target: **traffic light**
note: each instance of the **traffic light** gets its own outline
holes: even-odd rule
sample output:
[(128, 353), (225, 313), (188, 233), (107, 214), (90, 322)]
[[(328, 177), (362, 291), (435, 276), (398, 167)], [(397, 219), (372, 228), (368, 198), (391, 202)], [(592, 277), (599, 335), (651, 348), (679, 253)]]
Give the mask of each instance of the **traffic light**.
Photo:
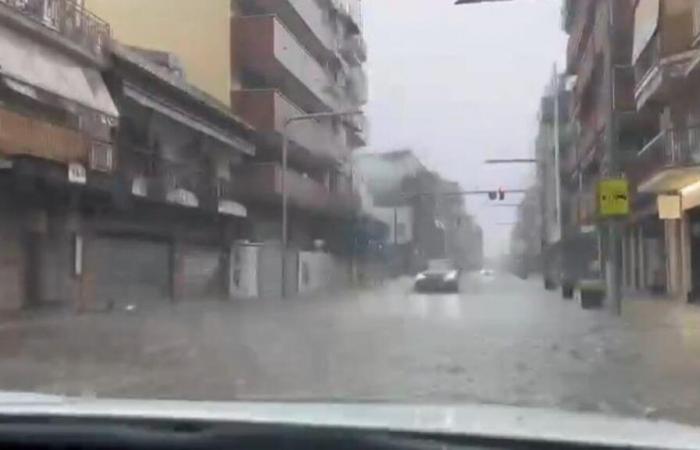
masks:
[(505, 191), (501, 188), (499, 188), (498, 195), (498, 197), (500, 201), (504, 201), (505, 199)]
[(489, 200), (493, 201), (497, 199), (498, 197), (498, 193), (494, 191), (490, 191), (488, 194)]

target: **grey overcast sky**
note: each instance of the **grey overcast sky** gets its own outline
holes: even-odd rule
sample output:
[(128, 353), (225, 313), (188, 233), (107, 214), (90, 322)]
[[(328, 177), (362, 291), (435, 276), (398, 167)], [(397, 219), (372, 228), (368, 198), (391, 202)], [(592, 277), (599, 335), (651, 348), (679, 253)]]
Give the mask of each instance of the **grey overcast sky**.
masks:
[[(446, 178), (459, 182), (466, 189), (524, 188), (533, 180), (534, 168), (526, 166), (485, 166), (482, 162), (487, 158), (532, 157), (540, 97), (551, 76), (555, 62), (561, 67), (565, 58), (566, 36), (561, 29), (560, 0), (518, 0), (500, 3), (454, 7), (454, 0), (364, 0), (364, 26), (369, 49), (370, 100), (367, 109), (371, 123), (371, 151), (386, 151), (399, 148), (411, 148), (426, 165)], [(487, 199), (471, 197), (467, 202), (470, 212), (477, 217), (485, 232), (487, 254), (495, 255), (506, 249), (510, 227), (503, 225), (515, 221), (514, 209), (488, 207)], [(513, 195), (506, 203), (518, 203), (521, 196)]]

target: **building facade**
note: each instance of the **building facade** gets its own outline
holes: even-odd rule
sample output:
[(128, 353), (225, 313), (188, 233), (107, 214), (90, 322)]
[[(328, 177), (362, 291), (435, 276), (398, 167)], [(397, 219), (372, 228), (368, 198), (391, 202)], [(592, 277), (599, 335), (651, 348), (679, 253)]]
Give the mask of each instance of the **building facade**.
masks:
[(365, 182), (369, 194), (372, 198), (372, 215), (386, 225), (385, 246), (385, 259), (394, 274), (409, 274), (423, 269), (429, 260), (447, 258), (451, 259), (462, 268), (470, 270), (481, 268), (483, 264), (483, 236), (482, 229), (467, 212), (459, 184), (445, 180), (427, 169), (411, 150), (399, 150), (385, 153), (362, 153), (355, 157), (355, 169)]
[(114, 172), (115, 145), (113, 131), (118, 126), (119, 114), (100, 73), (108, 67), (108, 44), (111, 32), (108, 24), (72, 2), (15, 1), (3, 0), (0, 4), (0, 154), (3, 163), (0, 178), (3, 188), (0, 196), (2, 248), (0, 252), (0, 277), (3, 287), (0, 297), (0, 310), (14, 310), (29, 306), (67, 301), (79, 302), (85, 297), (82, 258), (85, 212), (98, 207), (110, 193), (107, 187)]
[(113, 308), (121, 303), (142, 304), (174, 300), (233, 296), (238, 268), (234, 254), (237, 240), (248, 232), (248, 210), (236, 192), (232, 177), (237, 165), (255, 155), (255, 130), (215, 97), (187, 81), (189, 72), (174, 53), (123, 45), (114, 41), (110, 25), (79, 2), (68, 0), (0, 1), (0, 17), (2, 80), (0, 88), (0, 143), (2, 195), (0, 274), (4, 284), (0, 307), (4, 311), (44, 305), (69, 306), (79, 310)]
[[(700, 202), (697, 188), (700, 178), (697, 174), (698, 135), (698, 70), (700, 51), (697, 46), (700, 35), (700, 6), (697, 2), (676, 0), (656, 1), (641, 0), (635, 7), (632, 64), (635, 77), (634, 100), (637, 110), (649, 118), (649, 132), (637, 155), (639, 170), (639, 191), (647, 196), (656, 207), (655, 214), (663, 219), (659, 228), (660, 239), (653, 250), (664, 255), (665, 266), (657, 267), (667, 280), (666, 291), (677, 298), (697, 302), (700, 285), (700, 254), (698, 245), (699, 225), (697, 207)], [(648, 247), (649, 241), (643, 240), (639, 245)]]
[[(700, 4), (685, 0), (645, 0), (610, 2), (589, 0), (565, 2), (564, 23), (569, 34), (568, 72), (577, 76), (573, 109), (578, 129), (576, 141), (577, 157), (570, 170), (579, 180), (579, 224), (596, 225), (595, 201), (585, 201), (589, 186), (601, 177), (625, 175), (631, 186), (632, 212), (626, 220), (620, 253), (623, 285), (627, 290), (664, 294), (686, 301), (696, 301), (700, 280), (700, 265), (695, 236), (698, 199), (697, 152), (698, 44), (700, 33)], [(605, 248), (605, 231), (596, 233), (600, 250)], [(600, 259), (603, 267), (608, 255), (601, 250)]]
[[(146, 2), (138, 1), (87, 0), (87, 5), (111, 23), (115, 39), (128, 48), (170, 55), (169, 63), (182, 76), (183, 80), (214, 99), (254, 129), (252, 140), (256, 148), (255, 154), (244, 154), (240, 164), (231, 165), (232, 194), (246, 205), (247, 221), (237, 238), (256, 247), (242, 252), (259, 255), (258, 287), (275, 287), (269, 293), (265, 288), (261, 295), (280, 295), (282, 273), (298, 274), (304, 269), (297, 254), (302, 251), (329, 252), (338, 261), (339, 271), (350, 274), (355, 228), (361, 205), (352, 184), (351, 151), (366, 144), (366, 129), (363, 116), (355, 114), (324, 120), (306, 120), (287, 125), (288, 119), (310, 114), (358, 111), (367, 99), (367, 80), (363, 65), (367, 56), (362, 30), (361, 4), (359, 0), (215, 0), (206, 2), (158, 0)], [(281, 218), (283, 178), (289, 201), (289, 257), (282, 257), (280, 243), (282, 237)], [(288, 166), (283, 176), (282, 157), (283, 139), (286, 134), (289, 145)], [(290, 281), (286, 290), (293, 293), (302, 290), (294, 277), (287, 277)]]
[(610, 1), (600, 0), (568, 1), (563, 4), (563, 26), (569, 37), (567, 51), (567, 74), (575, 78), (571, 103), (572, 135), (575, 151), (562, 160), (564, 187), (571, 190), (571, 225), (565, 227), (567, 252), (571, 254), (585, 252), (585, 264), (572, 267), (571, 271), (590, 278), (605, 277), (608, 262), (614, 260), (613, 253), (620, 252), (623, 262), (622, 273), (633, 273), (637, 259), (631, 260), (623, 255), (621, 249), (609, 242), (609, 226), (597, 216), (597, 186), (599, 181), (605, 178), (628, 176), (633, 186), (634, 213), (625, 225), (623, 247), (629, 247), (633, 241), (638, 244), (641, 229), (649, 230), (645, 237), (659, 239), (657, 222), (648, 213), (647, 198), (636, 194), (636, 180), (628, 174), (639, 146), (648, 130), (643, 116), (638, 113), (634, 103), (634, 73), (631, 63), (635, 0)]

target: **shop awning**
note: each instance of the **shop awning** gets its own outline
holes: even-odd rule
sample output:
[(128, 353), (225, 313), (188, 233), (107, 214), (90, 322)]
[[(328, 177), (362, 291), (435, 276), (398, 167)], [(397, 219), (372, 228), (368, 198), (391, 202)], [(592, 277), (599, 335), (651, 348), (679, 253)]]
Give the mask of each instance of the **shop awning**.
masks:
[(107, 88), (98, 70), (80, 65), (72, 59), (36, 41), (27, 38), (7, 28), (0, 28), (0, 76), (7, 80), (6, 85), (24, 95), (37, 88), (113, 117), (118, 117), (119, 113)]
[(220, 200), (218, 206), (218, 211), (220, 214), (232, 216), (241, 218), (245, 218), (248, 216), (248, 212), (246, 206), (238, 202), (231, 200)]
[(654, 175), (640, 184), (637, 191), (644, 193), (661, 193), (676, 192), (689, 185), (700, 181), (700, 166), (687, 166), (683, 167), (676, 167), (664, 169), (658, 172)]
[(245, 154), (254, 154), (254, 145), (237, 136), (232, 132), (218, 128), (195, 116), (178, 108), (174, 105), (168, 103), (165, 99), (157, 98), (130, 84), (125, 84), (123, 90), (125, 96), (144, 107), (156, 111), (166, 117), (193, 129)]

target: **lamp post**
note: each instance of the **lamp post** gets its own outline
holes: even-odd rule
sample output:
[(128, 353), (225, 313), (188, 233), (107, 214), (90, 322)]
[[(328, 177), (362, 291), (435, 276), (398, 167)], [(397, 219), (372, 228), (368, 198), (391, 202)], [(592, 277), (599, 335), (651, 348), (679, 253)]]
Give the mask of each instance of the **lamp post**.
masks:
[(303, 121), (317, 120), (360, 115), (364, 113), (360, 110), (350, 110), (352, 111), (334, 112), (327, 112), (307, 114), (290, 117), (285, 120), (282, 131), (282, 170), (281, 179), (282, 201), (282, 240), (281, 257), (282, 261), (281, 272), (281, 291), (282, 299), (286, 297), (287, 274), (286, 263), (286, 256), (288, 245), (288, 198), (287, 181), (288, 159), (288, 132), (291, 125)]

